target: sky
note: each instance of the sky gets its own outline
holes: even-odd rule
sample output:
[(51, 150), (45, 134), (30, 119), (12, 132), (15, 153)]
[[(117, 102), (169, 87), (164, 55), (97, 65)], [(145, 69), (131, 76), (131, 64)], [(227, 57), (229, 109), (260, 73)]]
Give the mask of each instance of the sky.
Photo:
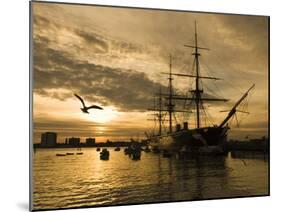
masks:
[[(56, 4), (32, 2), (33, 70), (33, 105), (34, 143), (40, 142), (40, 133), (48, 131), (53, 131), (58, 133), (59, 142), (63, 142), (66, 137), (82, 137), (82, 143), (85, 137), (95, 137), (99, 143), (108, 140), (127, 140), (131, 138), (144, 138), (144, 132), (150, 133), (157, 129), (150, 111), (146, 110), (154, 106), (155, 96), (161, 86), (162, 92), (166, 92), (168, 84), (167, 75), (162, 73), (169, 71), (170, 55), (172, 59), (172, 69), (173, 73), (194, 74), (192, 49), (184, 47), (184, 44), (194, 45), (194, 29), (196, 20), (199, 46), (206, 47), (211, 50), (201, 50), (200, 63), (200, 74), (206, 76), (215, 76), (224, 80), (201, 80), (205, 96), (219, 97), (229, 99), (228, 103), (204, 103), (207, 115), (202, 117), (202, 125), (220, 124), (226, 116), (221, 110), (229, 110), (251, 85), (255, 83), (255, 88), (240, 108), (250, 113), (237, 113), (238, 123), (232, 119), (229, 138), (243, 139), (247, 136), (251, 138), (267, 136), (268, 128), (268, 18), (261, 16), (248, 16), (186, 12), (119, 8), (64, 4)], [(174, 94), (186, 94), (194, 85), (194, 79), (174, 77), (173, 82)], [(83, 114), (80, 110), (81, 104), (74, 94), (79, 94), (85, 101), (87, 105), (97, 104), (105, 110), (91, 110), (89, 114)], [(188, 119), (190, 128), (195, 127), (194, 110), (191, 104), (192, 113), (175, 115), (178, 124)], [(184, 105), (183, 101), (175, 103), (178, 109), (182, 109)]]

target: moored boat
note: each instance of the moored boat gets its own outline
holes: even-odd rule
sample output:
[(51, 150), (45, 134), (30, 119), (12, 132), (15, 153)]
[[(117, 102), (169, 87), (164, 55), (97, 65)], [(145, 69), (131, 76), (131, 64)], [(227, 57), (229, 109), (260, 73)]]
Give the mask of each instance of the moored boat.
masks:
[(66, 155), (74, 155), (74, 153), (67, 152)]
[(66, 154), (58, 153), (55, 155), (61, 157), (63, 156), (66, 156)]
[(120, 151), (120, 147), (117, 147), (113, 150), (116, 151)]
[(105, 148), (101, 150), (103, 151), (100, 152), (100, 159), (103, 160), (109, 160), (109, 155), (110, 155), (109, 151)]
[[(202, 103), (207, 102), (226, 102), (229, 100), (211, 95), (205, 92), (202, 81), (205, 80), (221, 80), (220, 78), (209, 76), (202, 76), (199, 72), (199, 58), (202, 54), (198, 50), (210, 50), (207, 48), (198, 46), (196, 24), (195, 25), (195, 45), (183, 45), (187, 47), (194, 49), (193, 55), (194, 57), (194, 74), (172, 73), (172, 59), (170, 56), (170, 66), (169, 73), (162, 73), (168, 75), (168, 93), (162, 93), (160, 88), (158, 105), (151, 109), (148, 109), (157, 113), (153, 114), (158, 122), (159, 129), (158, 133), (148, 136), (149, 145), (152, 146), (152, 150), (164, 152), (166, 155), (172, 153), (178, 153), (183, 148), (187, 149), (190, 152), (200, 154), (225, 154), (225, 144), (227, 141), (227, 136), (230, 129), (228, 123), (236, 114), (238, 112), (249, 113), (244, 111), (238, 110), (238, 106), (243, 102), (255, 85), (253, 84), (236, 103), (230, 110), (221, 112), (229, 112), (225, 119), (218, 125), (215, 124), (203, 126), (201, 116), (207, 116), (207, 107)], [(194, 87), (183, 93), (189, 93), (186, 95), (179, 95), (174, 93), (172, 82), (175, 77), (182, 77), (195, 79)], [(175, 120), (177, 123), (175, 129), (173, 125), (175, 113), (182, 113), (184, 117), (189, 117), (188, 113), (195, 113), (195, 128), (190, 128), (188, 121), (183, 122), (183, 127)], [(168, 131), (163, 132), (162, 125), (168, 115)], [(183, 110), (176, 108), (176, 105), (179, 101), (184, 101), (184, 106)], [(165, 107), (163, 106), (163, 100), (166, 100)]]

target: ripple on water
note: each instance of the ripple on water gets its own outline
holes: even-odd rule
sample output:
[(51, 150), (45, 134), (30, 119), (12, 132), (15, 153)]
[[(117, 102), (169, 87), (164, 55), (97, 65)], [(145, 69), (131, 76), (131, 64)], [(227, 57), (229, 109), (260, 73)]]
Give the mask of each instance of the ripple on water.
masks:
[(61, 208), (109, 205), (152, 202), (156, 202), (210, 198), (228, 197), (256, 195), (266, 195), (268, 192), (268, 170), (267, 163), (262, 160), (246, 159), (243, 161), (250, 166), (243, 165), (239, 159), (217, 157), (199, 160), (178, 160), (171, 158), (163, 158), (159, 155), (148, 153), (143, 153), (140, 161), (133, 161), (121, 152), (116, 152), (110, 149), (110, 161), (100, 161), (98, 152), (91, 148), (83, 150), (84, 154), (79, 156), (74, 155), (63, 157), (55, 157), (56, 153), (60, 152), (77, 151), (67, 149), (37, 150), (33, 160), (34, 209)]

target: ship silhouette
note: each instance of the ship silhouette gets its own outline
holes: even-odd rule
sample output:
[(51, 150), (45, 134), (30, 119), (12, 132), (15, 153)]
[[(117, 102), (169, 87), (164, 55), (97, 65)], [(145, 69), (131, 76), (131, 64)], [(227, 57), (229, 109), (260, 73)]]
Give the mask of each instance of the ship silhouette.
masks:
[[(151, 114), (155, 116), (153, 120), (158, 122), (159, 130), (157, 134), (148, 135), (148, 133), (146, 133), (149, 143), (152, 148), (161, 150), (163, 152), (178, 152), (183, 151), (201, 154), (208, 153), (221, 154), (225, 153), (225, 144), (227, 141), (227, 136), (230, 129), (228, 123), (233, 117), (237, 118), (235, 113), (240, 112), (249, 113), (247, 112), (238, 110), (238, 106), (245, 100), (251, 90), (254, 88), (255, 84), (252, 85), (233, 106), (230, 110), (222, 112), (228, 112), (228, 113), (221, 123), (210, 126), (202, 126), (201, 121), (202, 111), (205, 112), (204, 102), (227, 102), (229, 99), (218, 98), (208, 95), (203, 95), (204, 91), (203, 87), (202, 80), (221, 80), (220, 78), (209, 76), (201, 76), (199, 68), (199, 58), (201, 55), (199, 51), (206, 51), (210, 49), (204, 47), (198, 46), (198, 39), (197, 35), (196, 22), (195, 23), (195, 34), (194, 45), (183, 45), (186, 47), (194, 49), (194, 53), (193, 51), (195, 75), (190, 74), (172, 73), (172, 58), (170, 55), (170, 68), (168, 73), (162, 73), (168, 75), (168, 93), (162, 93), (160, 88), (158, 103), (157, 107), (147, 109), (156, 113)], [(189, 96), (179, 95), (173, 93), (173, 77), (190, 78), (195, 79), (195, 85), (193, 89), (189, 90)], [(196, 127), (190, 130), (188, 122), (183, 122), (183, 128), (181, 128), (180, 124), (177, 124), (175, 130), (173, 130), (173, 120), (174, 114), (179, 112), (184, 113), (195, 113)], [(175, 101), (181, 101), (190, 102), (189, 106), (196, 106), (193, 111), (185, 108), (182, 110), (175, 109)], [(163, 132), (162, 126), (164, 121), (164, 116), (168, 113), (168, 132)], [(163, 106), (163, 100), (167, 103)]]

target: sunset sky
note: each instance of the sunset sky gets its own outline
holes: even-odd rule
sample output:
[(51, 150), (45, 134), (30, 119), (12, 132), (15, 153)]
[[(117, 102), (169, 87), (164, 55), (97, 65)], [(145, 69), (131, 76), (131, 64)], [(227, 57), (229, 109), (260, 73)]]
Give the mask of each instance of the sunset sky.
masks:
[[(40, 133), (47, 131), (53, 131), (58, 133), (59, 141), (63, 142), (66, 137), (76, 136), (83, 138), (93, 136), (99, 141), (116, 140), (144, 137), (144, 132), (151, 132), (154, 127), (153, 121), (148, 121), (151, 117), (148, 108), (153, 106), (154, 96), (161, 84), (164, 92), (168, 82), (167, 76), (160, 73), (169, 71), (169, 54), (173, 56), (172, 65), (174, 73), (181, 73), (192, 74), (192, 49), (184, 48), (184, 44), (192, 45), (194, 41), (194, 23), (196, 19), (199, 45), (210, 49), (210, 51), (201, 51), (200, 64), (200, 75), (215, 76), (224, 79), (217, 81), (203, 80), (204, 88), (208, 95), (230, 99), (228, 103), (205, 104), (212, 119), (205, 124), (219, 124), (227, 114), (219, 111), (229, 109), (254, 82), (256, 85), (254, 91), (251, 93), (247, 110), (250, 114), (236, 114), (241, 121), (239, 129), (233, 119), (229, 137), (243, 139), (247, 134), (251, 138), (267, 136), (268, 114), (268, 17), (213, 14), (120, 8), (42, 3), (32, 2), (33, 19), (33, 101), (34, 143), (40, 142)], [(185, 94), (194, 84), (192, 79), (174, 77), (174, 86), (176, 94)], [(91, 110), (89, 114), (84, 114), (80, 111), (81, 103), (72, 93), (76, 93), (82, 96), (88, 105), (95, 104), (102, 106), (104, 110)], [(190, 115), (189, 123), (190, 127), (194, 127), (194, 117)], [(184, 102), (177, 102), (177, 108), (181, 108)], [(182, 122), (180, 113), (177, 120)]]

